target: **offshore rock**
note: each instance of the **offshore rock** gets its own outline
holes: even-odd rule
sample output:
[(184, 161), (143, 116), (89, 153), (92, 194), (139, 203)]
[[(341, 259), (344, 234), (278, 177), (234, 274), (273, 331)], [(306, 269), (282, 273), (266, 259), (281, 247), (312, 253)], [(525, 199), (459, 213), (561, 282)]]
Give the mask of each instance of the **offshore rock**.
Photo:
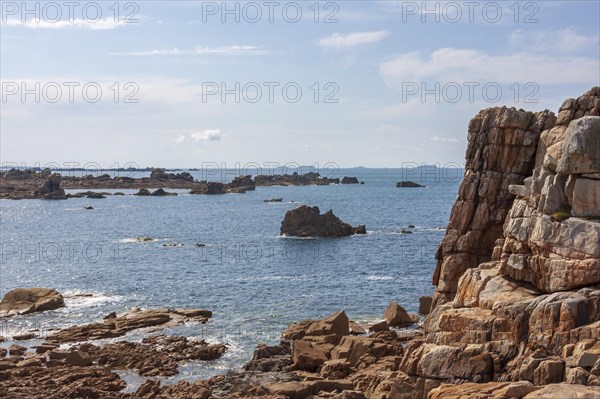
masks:
[(359, 226), (355, 228), (346, 223), (342, 222), (339, 218), (335, 216), (331, 210), (322, 215), (318, 207), (311, 207), (303, 205), (295, 209), (287, 211), (281, 225), (280, 233), (287, 236), (306, 237), (338, 237), (349, 236), (355, 234), (366, 234), (366, 229), (364, 225)]

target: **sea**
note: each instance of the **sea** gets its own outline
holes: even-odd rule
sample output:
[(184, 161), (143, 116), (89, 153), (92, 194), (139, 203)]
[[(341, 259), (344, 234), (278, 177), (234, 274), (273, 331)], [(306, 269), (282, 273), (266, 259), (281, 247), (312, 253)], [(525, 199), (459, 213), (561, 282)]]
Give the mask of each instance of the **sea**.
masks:
[[(17, 287), (45, 287), (57, 289), (65, 296), (66, 307), (48, 312), (0, 319), (0, 335), (9, 338), (1, 346), (11, 346), (13, 334), (34, 330), (38, 337), (18, 344), (37, 345), (56, 329), (97, 321), (110, 312), (122, 312), (131, 308), (201, 308), (213, 311), (213, 318), (205, 325), (191, 323), (160, 331), (164, 333), (228, 344), (228, 352), (220, 359), (209, 362), (193, 362), (180, 366), (180, 373), (164, 381), (206, 378), (238, 368), (250, 359), (258, 343), (276, 343), (287, 326), (300, 320), (321, 318), (343, 309), (352, 320), (367, 324), (381, 320), (388, 304), (395, 300), (410, 312), (418, 312), (419, 296), (433, 294), (431, 279), (435, 266), (435, 252), (443, 236), (463, 173), (462, 169), (442, 168), (394, 169), (351, 168), (328, 171), (328, 178), (355, 176), (364, 184), (313, 186), (282, 186), (260, 187), (245, 194), (191, 195), (185, 190), (166, 190), (179, 195), (166, 197), (108, 196), (104, 199), (70, 199), (62, 201), (30, 200), (0, 200), (0, 296)], [(280, 226), (286, 212), (303, 204), (317, 206), (324, 212), (331, 209), (342, 220), (352, 225), (366, 224), (368, 234), (333, 239), (281, 237)], [(423, 184), (424, 188), (396, 188), (396, 181), (410, 180)], [(142, 340), (144, 331), (135, 331), (113, 340)], [(122, 373), (133, 388), (142, 379), (133, 373)], [(210, 176), (215, 180), (232, 180), (232, 172)], [(204, 179), (205, 171), (191, 170), (196, 179)], [(149, 176), (148, 172), (137, 172), (133, 177)], [(109, 190), (132, 194), (138, 190)], [(281, 198), (282, 202), (264, 202), (274, 198)]]

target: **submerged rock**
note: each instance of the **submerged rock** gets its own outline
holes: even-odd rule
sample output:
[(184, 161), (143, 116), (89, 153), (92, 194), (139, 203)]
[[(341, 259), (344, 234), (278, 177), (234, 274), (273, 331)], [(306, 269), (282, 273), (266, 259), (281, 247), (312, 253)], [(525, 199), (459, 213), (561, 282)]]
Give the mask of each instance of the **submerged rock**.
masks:
[(401, 188), (415, 188), (424, 187), (426, 186), (410, 181), (400, 181), (396, 183), (396, 187)]
[(311, 207), (304, 205), (287, 212), (281, 225), (280, 233), (287, 236), (308, 237), (341, 237), (356, 234), (366, 234), (366, 228), (363, 224), (355, 228), (337, 218), (331, 210), (322, 215), (318, 207)]

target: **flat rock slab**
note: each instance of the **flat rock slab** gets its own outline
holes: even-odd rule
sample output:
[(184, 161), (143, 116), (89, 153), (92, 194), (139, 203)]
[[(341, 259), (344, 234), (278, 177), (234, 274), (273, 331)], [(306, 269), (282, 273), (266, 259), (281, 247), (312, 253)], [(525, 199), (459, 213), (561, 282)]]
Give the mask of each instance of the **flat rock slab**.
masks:
[(63, 329), (47, 338), (47, 341), (51, 343), (60, 343), (84, 341), (118, 337), (136, 329), (159, 326), (166, 327), (180, 324), (186, 321), (192, 320), (205, 324), (212, 313), (209, 311), (198, 309), (178, 309), (174, 310), (166, 309), (156, 309), (148, 310), (134, 309), (120, 315), (112, 314), (108, 315), (102, 322), (74, 326)]

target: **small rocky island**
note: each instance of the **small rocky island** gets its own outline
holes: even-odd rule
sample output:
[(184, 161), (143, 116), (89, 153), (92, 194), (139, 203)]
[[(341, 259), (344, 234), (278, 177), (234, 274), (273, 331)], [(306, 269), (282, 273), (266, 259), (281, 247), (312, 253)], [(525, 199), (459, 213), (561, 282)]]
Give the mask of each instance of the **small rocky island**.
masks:
[(362, 225), (354, 227), (342, 221), (330, 210), (321, 215), (319, 208), (303, 205), (287, 212), (281, 225), (280, 233), (285, 236), (306, 237), (340, 237), (349, 236), (355, 234), (366, 234), (366, 227)]

